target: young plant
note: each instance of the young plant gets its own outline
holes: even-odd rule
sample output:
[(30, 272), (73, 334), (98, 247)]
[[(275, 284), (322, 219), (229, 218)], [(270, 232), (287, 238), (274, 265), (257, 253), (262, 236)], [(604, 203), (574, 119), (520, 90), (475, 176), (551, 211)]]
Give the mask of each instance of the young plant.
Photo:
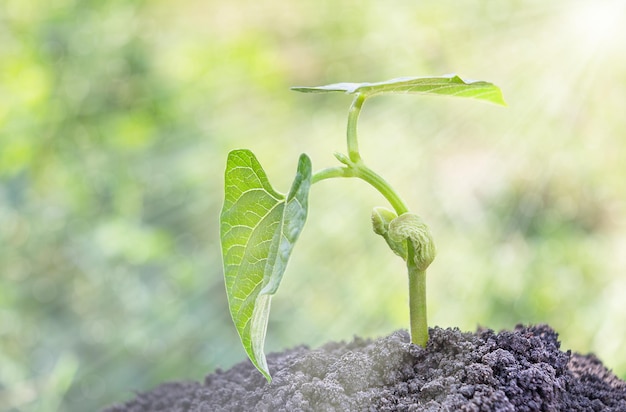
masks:
[(311, 185), (332, 178), (357, 177), (370, 184), (386, 198), (393, 209), (375, 208), (372, 213), (373, 232), (382, 236), (392, 251), (406, 262), (409, 284), (410, 333), (412, 343), (425, 347), (428, 340), (428, 331), (426, 311), (426, 270), (435, 257), (435, 246), (429, 228), (418, 215), (411, 213), (403, 200), (385, 180), (366, 165), (359, 152), (357, 136), (357, 121), (362, 107), (367, 98), (384, 93), (410, 93), (443, 95), (473, 98), (497, 104), (505, 105), (500, 89), (491, 83), (480, 81), (466, 81), (457, 76), (400, 78), (378, 83), (341, 83), (315, 87), (295, 87), (291, 90), (307, 93), (343, 92), (355, 96), (348, 113), (347, 132), (347, 154), (334, 153), (341, 165), (312, 173), (311, 161), (305, 153), (300, 156), (295, 178), (288, 193), (284, 195), (273, 189), (263, 169), (251, 151), (245, 149), (230, 151), (225, 174), (225, 199), (220, 218), (221, 241), (225, 281), (230, 312), (244, 348), (253, 364), (271, 382), (271, 378), (264, 353), (264, 344), (270, 309), (271, 298), (277, 291), (295, 243), (305, 223), (308, 207), (308, 196)]

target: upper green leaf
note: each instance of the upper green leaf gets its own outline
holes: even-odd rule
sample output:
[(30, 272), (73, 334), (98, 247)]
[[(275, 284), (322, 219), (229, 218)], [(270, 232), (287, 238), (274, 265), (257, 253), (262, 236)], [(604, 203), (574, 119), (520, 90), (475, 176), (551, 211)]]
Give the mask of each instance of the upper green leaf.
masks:
[(344, 92), (348, 94), (361, 94), (367, 97), (383, 93), (410, 93), (433, 94), (473, 98), (506, 106), (500, 89), (491, 83), (483, 81), (465, 80), (456, 75), (435, 77), (404, 77), (376, 83), (339, 83), (314, 87), (293, 87), (290, 89), (301, 92), (310, 93)]
[(286, 198), (272, 188), (266, 175), (253, 153), (247, 150), (236, 150), (229, 153), (225, 175), (225, 199), (220, 218), (221, 241), (225, 280), (230, 312), (243, 345), (250, 359), (269, 381), (271, 380), (264, 353), (264, 342), (269, 314), (271, 297), (278, 288), (294, 245), (306, 221), (312, 169), (310, 159), (304, 154), (300, 156), (296, 177)]

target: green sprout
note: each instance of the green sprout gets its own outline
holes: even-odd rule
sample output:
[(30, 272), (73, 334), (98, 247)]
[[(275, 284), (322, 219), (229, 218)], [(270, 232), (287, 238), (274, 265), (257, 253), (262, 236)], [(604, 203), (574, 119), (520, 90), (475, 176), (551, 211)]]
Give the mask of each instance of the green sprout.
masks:
[(355, 96), (348, 113), (347, 132), (347, 155), (335, 152), (335, 156), (342, 165), (312, 173), (311, 161), (305, 153), (299, 157), (296, 176), (288, 193), (284, 195), (273, 189), (263, 169), (252, 152), (244, 149), (231, 151), (228, 156), (225, 177), (225, 199), (220, 218), (221, 241), (225, 281), (230, 312), (246, 353), (258, 370), (271, 382), (271, 377), (263, 351), (270, 309), (271, 298), (277, 291), (295, 243), (305, 223), (308, 209), (308, 196), (311, 185), (330, 178), (350, 177), (359, 178), (370, 184), (386, 198), (393, 210), (377, 207), (372, 212), (373, 231), (384, 238), (391, 250), (406, 262), (409, 284), (410, 333), (412, 343), (425, 347), (428, 340), (428, 329), (426, 307), (426, 270), (435, 258), (436, 250), (429, 228), (418, 215), (411, 213), (405, 203), (389, 183), (366, 165), (359, 152), (357, 134), (357, 120), (366, 98), (385, 93), (405, 93), (432, 94), (473, 98), (505, 106), (500, 89), (491, 83), (480, 81), (466, 81), (455, 75), (438, 77), (420, 77), (402, 78), (376, 83), (341, 83), (315, 87), (295, 87), (291, 90), (307, 93), (343, 92)]

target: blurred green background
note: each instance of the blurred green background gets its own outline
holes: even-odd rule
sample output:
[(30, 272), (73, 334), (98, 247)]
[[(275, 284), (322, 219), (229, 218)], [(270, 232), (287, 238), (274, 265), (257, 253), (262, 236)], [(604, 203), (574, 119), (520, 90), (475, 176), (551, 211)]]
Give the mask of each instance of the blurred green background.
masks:
[[(332, 151), (344, 151), (344, 128), (350, 96), (299, 95), (288, 86), (384, 80), (394, 77), (454, 73), (499, 84), (509, 104), (508, 109), (463, 99), (411, 96), (383, 96), (368, 101), (361, 116), (360, 139), (363, 158), (403, 194), (407, 203), (431, 225), (440, 254), (429, 270), (429, 323), (443, 327), (511, 329), (517, 323), (548, 323), (560, 333), (564, 349), (595, 353), (621, 377), (626, 377), (626, 121), (626, 13), (621, 0), (367, 2), (352, 0), (249, 1), (5, 0), (0, 5), (0, 411), (93, 411), (166, 381), (194, 379), (246, 359), (228, 313), (222, 277), (218, 225), (225, 160), (229, 149), (248, 148), (255, 152), (278, 190), (286, 191), (294, 175), (298, 153), (308, 152), (316, 169), (336, 165)], [(266, 348), (270, 352), (305, 343), (314, 346), (355, 335), (377, 337), (408, 326), (407, 287), (403, 264), (369, 228), (370, 208), (385, 205), (385, 199), (357, 180), (324, 181), (312, 189), (309, 219), (273, 305)]]

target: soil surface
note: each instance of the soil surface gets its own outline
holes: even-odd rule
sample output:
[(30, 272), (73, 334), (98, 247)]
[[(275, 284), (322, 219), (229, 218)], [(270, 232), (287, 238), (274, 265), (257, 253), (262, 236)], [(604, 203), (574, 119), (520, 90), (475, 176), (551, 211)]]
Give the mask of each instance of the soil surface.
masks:
[(557, 334), (548, 326), (517, 327), (514, 331), (479, 330), (475, 333), (464, 333), (456, 329), (430, 329), (430, 341), (425, 349), (410, 344), (407, 331), (399, 331), (378, 340), (356, 339), (349, 343), (330, 343), (316, 350), (301, 347), (268, 355), (268, 363), (274, 379), (270, 385), (249, 361), (243, 362), (226, 371), (220, 370), (206, 377), (204, 383), (194, 382), (166, 383), (149, 392), (141, 393), (125, 404), (107, 408), (105, 412), (170, 411), (174, 412), (193, 411), (470, 411), (626, 411), (626, 383), (607, 370), (595, 356), (574, 354), (560, 351)]

